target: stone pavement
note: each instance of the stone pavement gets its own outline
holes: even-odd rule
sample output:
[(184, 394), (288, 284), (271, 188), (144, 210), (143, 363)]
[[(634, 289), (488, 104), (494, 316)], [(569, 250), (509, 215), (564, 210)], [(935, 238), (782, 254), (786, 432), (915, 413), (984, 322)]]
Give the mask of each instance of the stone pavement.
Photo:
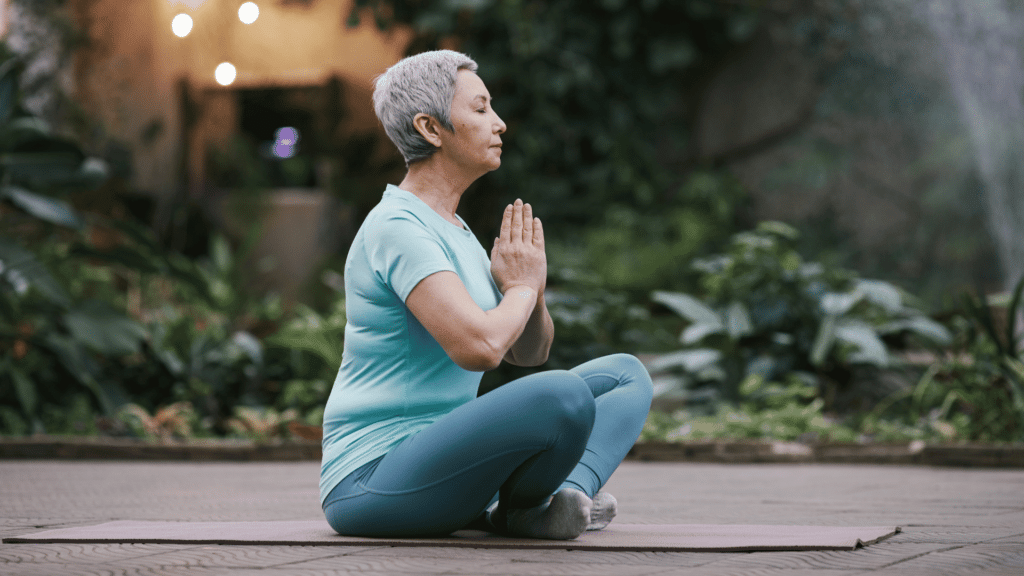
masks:
[[(621, 523), (680, 523), (900, 525), (905, 531), (890, 539), (858, 551), (723, 553), (665, 553), (493, 550), (438, 548), (146, 545), (0, 544), (1, 575), (278, 575), (376, 574), (597, 575), (844, 575), (1024, 574), (1024, 471), (840, 464), (758, 464), (650, 463), (626, 461), (606, 486), (619, 499)], [(281, 520), (322, 518), (318, 503), (316, 462), (264, 463), (218, 463), (0, 460), (0, 538), (59, 527), (94, 524), (117, 519), (154, 520)]]

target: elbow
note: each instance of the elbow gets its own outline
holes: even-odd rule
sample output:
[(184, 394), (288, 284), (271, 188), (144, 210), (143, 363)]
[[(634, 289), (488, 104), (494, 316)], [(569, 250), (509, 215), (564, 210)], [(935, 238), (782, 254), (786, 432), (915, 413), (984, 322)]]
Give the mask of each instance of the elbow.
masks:
[[(550, 345), (538, 351), (531, 357), (523, 359), (523, 361), (519, 363), (520, 366), (529, 367), (535, 367), (546, 363), (549, 357)], [(516, 360), (519, 360), (518, 356)]]
[(483, 339), (477, 339), (475, 345), (468, 345), (461, 348), (453, 353), (448, 354), (456, 364), (462, 368), (469, 371), (480, 372), (492, 370), (499, 366), (504, 356), (504, 351)]

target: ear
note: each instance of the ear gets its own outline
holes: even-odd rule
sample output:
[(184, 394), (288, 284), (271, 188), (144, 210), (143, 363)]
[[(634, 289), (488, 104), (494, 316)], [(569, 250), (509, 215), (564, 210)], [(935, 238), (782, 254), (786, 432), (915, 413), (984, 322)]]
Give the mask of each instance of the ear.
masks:
[(424, 113), (417, 113), (413, 120), (413, 124), (416, 130), (421, 134), (423, 138), (436, 147), (440, 148), (442, 144), (442, 140), (440, 136), (441, 126), (434, 118)]

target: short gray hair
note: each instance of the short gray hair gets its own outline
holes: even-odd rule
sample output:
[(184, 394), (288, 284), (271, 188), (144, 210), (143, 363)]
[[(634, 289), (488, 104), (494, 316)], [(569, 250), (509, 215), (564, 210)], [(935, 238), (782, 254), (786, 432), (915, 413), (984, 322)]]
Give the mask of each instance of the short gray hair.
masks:
[(413, 118), (419, 113), (424, 113), (434, 118), (447, 130), (454, 131), (450, 116), (458, 71), (465, 69), (476, 72), (478, 64), (467, 55), (450, 50), (439, 50), (427, 52), (404, 58), (377, 77), (373, 97), (374, 109), (388, 136), (397, 147), (408, 165), (417, 161), (427, 159), (436, 151), (436, 147), (423, 138), (413, 125)]

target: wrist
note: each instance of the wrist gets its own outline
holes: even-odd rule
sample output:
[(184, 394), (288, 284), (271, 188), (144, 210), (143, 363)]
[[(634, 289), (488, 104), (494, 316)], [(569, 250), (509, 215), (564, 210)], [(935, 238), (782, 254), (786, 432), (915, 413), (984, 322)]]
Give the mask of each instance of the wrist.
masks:
[(506, 296), (514, 295), (521, 298), (527, 299), (532, 297), (539, 292), (534, 288), (526, 284), (514, 284), (506, 288), (502, 296)]

